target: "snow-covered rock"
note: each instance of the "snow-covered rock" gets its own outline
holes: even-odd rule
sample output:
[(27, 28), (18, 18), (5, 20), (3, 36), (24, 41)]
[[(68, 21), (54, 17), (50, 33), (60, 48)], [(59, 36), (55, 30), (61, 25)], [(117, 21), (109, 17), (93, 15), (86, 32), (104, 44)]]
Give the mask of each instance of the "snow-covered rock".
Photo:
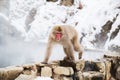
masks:
[(33, 80), (54, 80), (48, 77), (38, 77), (35, 79)]
[[(17, 0), (13, 2), (12, 1), (11, 10), (11, 20), (14, 21), (22, 26), (23, 30), (25, 26), (24, 21), (25, 23), (25, 17), (30, 10), (34, 7), (37, 9), (37, 12), (35, 16), (35, 20), (30, 24), (31, 28), (28, 33), (25, 34), (26, 39), (25, 40), (27, 41), (36, 40), (46, 40), (48, 36), (49, 32), (53, 25), (60, 24), (66, 24), (73, 25), (78, 32), (81, 40), (80, 42), (82, 43), (84, 47), (89, 48), (91, 47), (96, 48), (96, 47), (92, 42), (94, 39), (95, 41), (95, 35), (100, 33), (102, 26), (104, 26), (108, 21), (112, 21), (115, 16), (120, 13), (119, 7), (120, 3), (120, 1), (118, 0), (117, 1), (111, 0), (105, 0), (107, 1), (99, 0), (95, 0), (91, 1), (87, 0), (81, 0), (81, 2), (83, 5), (83, 9), (77, 9), (79, 2), (77, 1), (75, 1), (74, 5), (70, 7), (66, 7), (62, 5), (58, 5), (60, 4), (60, 1), (54, 2), (39, 1), (39, 2), (36, 0), (34, 2), (31, 0), (27, 1), (21, 0), (22, 1)], [(110, 40), (107, 41), (108, 38), (109, 39), (109, 35), (111, 35), (111, 33), (119, 24), (119, 14), (116, 20), (113, 24), (111, 30), (110, 28), (110, 33), (106, 34), (108, 36), (105, 41), (103, 46), (102, 44), (102, 48), (106, 48), (107, 50)], [(82, 35), (85, 34), (84, 36)], [(33, 6), (32, 4), (33, 2)], [(105, 47), (104, 46), (105, 44)]]

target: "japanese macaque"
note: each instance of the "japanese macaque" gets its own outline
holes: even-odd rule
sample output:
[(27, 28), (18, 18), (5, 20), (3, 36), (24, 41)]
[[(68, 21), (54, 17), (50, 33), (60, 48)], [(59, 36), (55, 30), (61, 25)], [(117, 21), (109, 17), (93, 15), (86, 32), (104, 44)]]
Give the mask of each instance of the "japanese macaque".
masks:
[(51, 53), (51, 48), (52, 50), (53, 45), (57, 43), (62, 45), (63, 47), (64, 53), (65, 51), (66, 57), (63, 59), (67, 59), (73, 61), (75, 60), (74, 56), (73, 52), (74, 54), (74, 50), (78, 52), (79, 60), (82, 56), (83, 50), (78, 40), (78, 35), (76, 30), (72, 27), (68, 25), (57, 25), (59, 26), (54, 26), (53, 29), (52, 29), (50, 34), (49, 35), (48, 43), (46, 53), (45, 58), (43, 63), (47, 63)]

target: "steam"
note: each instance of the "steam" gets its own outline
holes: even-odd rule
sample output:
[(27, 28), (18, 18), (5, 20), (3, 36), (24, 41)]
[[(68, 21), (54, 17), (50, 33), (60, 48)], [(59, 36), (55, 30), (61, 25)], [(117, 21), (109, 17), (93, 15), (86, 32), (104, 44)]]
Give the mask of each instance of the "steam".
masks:
[[(21, 41), (17, 39), (10, 37), (3, 39), (5, 40), (4, 43), (3, 42), (0, 46), (0, 67), (4, 67), (14, 65), (19, 65), (27, 63), (32, 63), (37, 61), (41, 61), (43, 58), (43, 54), (42, 54), (45, 48), (45, 46), (41, 47), (39, 43), (35, 42), (27, 42)], [(42, 43), (41, 45), (43, 45)]]
[[(9, 66), (20, 65), (28, 63), (32, 63), (39, 62), (43, 61), (45, 55), (46, 47), (47, 44), (42, 42), (42, 43), (35, 41), (26, 42), (16, 38), (12, 37), (7, 37), (2, 41), (5, 41), (1, 43), (3, 44), (0, 44), (0, 67), (5, 67)], [(63, 49), (61, 45), (55, 45), (53, 48), (52, 53), (50, 57), (49, 62), (55, 60), (61, 60), (63, 59), (65, 55), (63, 51)], [(94, 51), (86, 50), (88, 51), (84, 51), (83, 58), (81, 59), (89, 60), (93, 60), (102, 58), (103, 54), (104, 53), (100, 51), (96, 51), (92, 50)], [(78, 60), (78, 55), (75, 51), (75, 55), (74, 53), (76, 60)]]
[[(44, 58), (46, 49), (46, 45), (48, 44), (42, 42), (42, 43), (37, 41), (33, 41), (27, 42), (20, 40), (22, 39), (11, 37), (12, 36), (9, 36), (2, 38), (2, 41), (0, 45), (0, 67), (14, 66), (19, 65), (25, 64), (27, 63), (31, 63), (42, 62)], [(50, 58), (49, 61), (63, 59), (64, 55), (65, 57), (62, 47), (63, 46), (57, 45), (53, 47), (52, 53)]]

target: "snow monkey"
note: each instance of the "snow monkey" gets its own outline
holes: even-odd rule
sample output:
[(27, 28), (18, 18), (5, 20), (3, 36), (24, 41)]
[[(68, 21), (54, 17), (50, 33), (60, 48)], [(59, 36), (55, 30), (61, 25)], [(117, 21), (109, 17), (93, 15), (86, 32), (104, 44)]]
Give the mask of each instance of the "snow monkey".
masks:
[(66, 59), (74, 61), (75, 60), (73, 52), (74, 53), (73, 49), (74, 50), (78, 52), (78, 54), (79, 60), (82, 56), (83, 50), (80, 44), (79, 44), (77, 31), (71, 26), (67, 25), (56, 25), (58, 26), (54, 26), (52, 29), (50, 34), (49, 35), (47, 47), (45, 58), (43, 63), (47, 63), (51, 53), (51, 48), (52, 50), (53, 45), (57, 43), (62, 45), (63, 47), (64, 53), (65, 51), (66, 57), (63, 59)]

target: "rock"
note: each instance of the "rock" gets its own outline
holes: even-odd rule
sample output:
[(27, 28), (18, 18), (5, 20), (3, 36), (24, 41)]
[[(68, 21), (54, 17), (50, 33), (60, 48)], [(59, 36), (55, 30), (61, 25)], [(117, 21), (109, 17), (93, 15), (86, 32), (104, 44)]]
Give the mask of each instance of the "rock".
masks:
[(74, 80), (70, 77), (63, 77), (62, 80)]
[(106, 67), (104, 62), (102, 61), (97, 61), (96, 64), (99, 70), (99, 72), (106, 74), (105, 73)]
[(120, 55), (118, 54), (111, 54), (107, 55), (109, 54), (106, 55), (105, 53), (104, 58), (118, 59), (120, 59)]
[[(109, 40), (110, 42), (110, 39), (114, 39), (118, 33), (119, 29), (119, 26), (111, 35), (110, 33), (110, 38), (109, 38), (108, 34), (109, 34), (112, 28), (112, 26), (115, 22), (118, 16), (118, 14), (116, 14), (115, 18), (114, 16), (112, 20), (108, 20), (102, 27), (100, 31), (100, 33), (98, 33), (95, 35), (95, 39), (92, 41), (90, 42), (94, 43), (92, 44), (99, 48), (103, 48), (104, 45), (105, 47), (106, 41), (108, 41)], [(110, 51), (112, 47), (109, 49), (109, 46), (108, 48)], [(120, 48), (118, 49), (119, 51), (120, 49)]]
[(55, 73), (54, 78), (54, 80), (75, 80), (73, 79), (71, 78), (73, 77), (68, 77), (61, 75), (56, 75)]
[(47, 64), (37, 63), (36, 64), (37, 72), (37, 76), (40, 76), (41, 74), (41, 68), (45, 66)]
[(111, 65), (110, 72), (113, 78), (117, 80), (119, 80), (120, 77), (118, 76), (119, 72), (120, 63), (120, 59), (115, 59), (111, 61)]
[(89, 61), (85, 61), (85, 65), (83, 71), (99, 71), (99, 69), (96, 63), (97, 62)]
[(113, 22), (111, 21), (107, 21), (105, 25), (103, 25), (103, 26), (100, 33), (95, 35), (95, 39), (94, 43), (95, 41), (95, 46), (99, 48), (102, 48), (105, 44), (106, 40), (108, 39), (108, 35), (106, 35), (110, 32)]
[(54, 73), (60, 75), (64, 75), (69, 76), (74, 74), (74, 72), (72, 68), (73, 67), (58, 67), (54, 68)]
[(46, 66), (46, 64), (38, 63), (34, 64), (37, 66), (42, 67)]
[(110, 80), (111, 78), (110, 70), (111, 66), (111, 62), (109, 61), (105, 61), (105, 71), (106, 77), (105, 75), (106, 80)]
[(119, 73), (120, 59), (120, 55), (118, 54), (116, 54), (112, 55), (114, 54), (110, 54), (108, 55), (104, 55), (104, 58), (107, 60), (105, 61), (106, 67), (106, 78), (107, 80), (111, 79), (112, 76), (115, 80), (119, 80), (120, 78), (118, 75), (120, 75)]
[(77, 74), (78, 80), (84, 80), (83, 77), (83, 75), (81, 71), (77, 72)]
[(81, 61), (76, 62), (76, 67), (77, 71), (83, 71), (83, 70), (85, 66), (85, 61), (83, 60), (79, 60)]
[(120, 80), (120, 61), (119, 56), (113, 55), (115, 56), (112, 56), (106, 55), (104, 59), (95, 61), (88, 61), (80, 60), (75, 62), (70, 60), (64, 59), (66, 60), (54, 62), (47, 64), (43, 64), (39, 63), (35, 64), (28, 64), (20, 66), (14, 67), (0, 68), (0, 80), (34, 80), (36, 76), (46, 77), (50, 77), (54, 79), (55, 80)]
[(23, 72), (23, 68), (21, 67), (6, 67), (8, 68), (4, 68), (0, 69), (0, 80), (14, 80), (17, 76), (18, 78), (19, 74)]
[(54, 69), (55, 68), (58, 66), (59, 66), (59, 62), (51, 62), (49, 65), (50, 67)]
[(41, 68), (41, 76), (46, 77), (51, 77), (52, 75), (52, 69), (49, 67), (45, 67)]
[(47, 0), (45, 1), (52, 2), (57, 2), (59, 0)]
[(98, 72), (94, 71), (90, 71), (88, 72), (84, 72), (82, 73), (83, 77), (83, 80), (104, 80), (104, 77), (103, 73)]
[(36, 78), (30, 75), (26, 75), (22, 74), (18, 76), (15, 80), (34, 80)]
[(24, 65), (23, 66), (23, 70), (24, 68), (23, 73), (23, 74), (30, 75), (36, 74), (34, 72), (38, 73), (37, 72), (37, 69), (35, 64), (26, 64)]
[[(110, 31), (114, 22), (109, 20), (101, 27), (103, 28), (99, 31), (101, 32), (95, 35), (95, 40), (92, 41), (96, 47), (100, 48), (104, 48), (103, 47), (105, 44), (108, 38), (108, 35), (107, 35)], [(114, 20), (114, 19), (113, 18), (113, 20)]]
[(116, 44), (110, 44), (112, 45), (108, 46), (108, 50), (110, 50), (110, 51), (119, 53), (120, 51), (120, 46)]
[(120, 80), (120, 64), (118, 68), (117, 67), (116, 78), (119, 80)]
[(74, 71), (78, 71), (76, 69), (76, 63), (68, 59), (63, 59), (65, 60), (60, 61), (59, 65), (60, 63), (60, 66), (67, 67), (72, 67)]
[(114, 29), (116, 30), (112, 32), (110, 36), (110, 40), (115, 38), (119, 32), (120, 28), (119, 30), (119, 25), (118, 28)]
[(60, 4), (66, 6), (72, 6), (74, 2), (74, 0), (61, 0)]
[(54, 80), (61, 80), (61, 75), (54, 74), (53, 77)]

